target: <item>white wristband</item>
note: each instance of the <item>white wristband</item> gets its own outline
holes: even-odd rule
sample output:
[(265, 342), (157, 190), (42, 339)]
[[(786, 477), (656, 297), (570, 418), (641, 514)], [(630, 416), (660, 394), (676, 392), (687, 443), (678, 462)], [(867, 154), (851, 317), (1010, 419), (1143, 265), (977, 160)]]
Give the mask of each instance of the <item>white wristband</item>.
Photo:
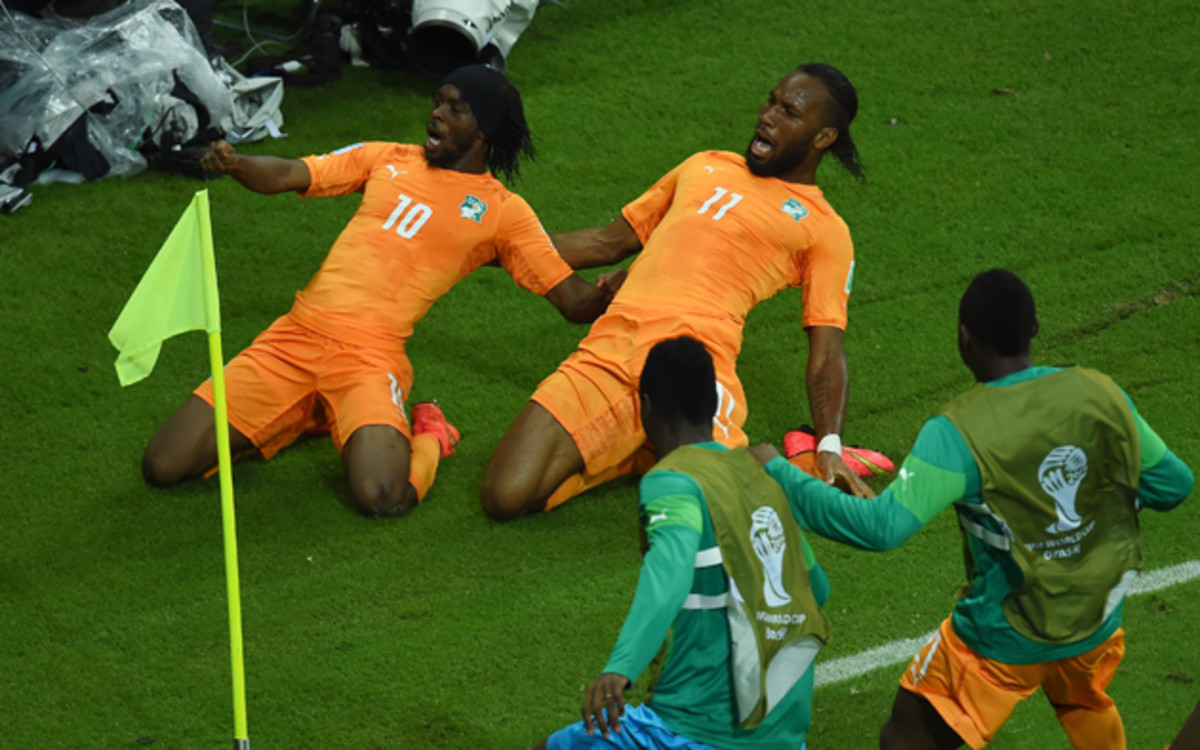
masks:
[(834, 433), (823, 436), (817, 445), (817, 452), (831, 452), (841, 457), (842, 451), (842, 442), (840, 436)]

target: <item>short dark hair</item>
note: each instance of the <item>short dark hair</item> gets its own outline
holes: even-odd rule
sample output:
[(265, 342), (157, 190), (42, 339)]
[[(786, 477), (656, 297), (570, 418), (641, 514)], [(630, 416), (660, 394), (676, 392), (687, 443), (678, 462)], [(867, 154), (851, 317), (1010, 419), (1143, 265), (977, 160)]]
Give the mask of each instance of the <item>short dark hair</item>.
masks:
[(799, 66), (796, 71), (820, 79), (830, 94), (830, 104), (826, 108), (829, 126), (839, 130), (839, 136), (829, 150), (853, 176), (861, 180), (865, 180), (865, 171), (849, 129), (858, 109), (858, 99), (856, 89), (842, 72), (831, 65), (823, 63), (810, 63)]
[(1031, 290), (1016, 274), (1006, 269), (994, 268), (981, 273), (974, 278), (961, 298), (959, 309), (959, 323), (967, 328), (972, 336), (1004, 357), (1028, 354), (1037, 323), (1036, 308)]
[(716, 381), (712, 357), (702, 343), (693, 338), (685, 336), (661, 341), (652, 348), (647, 358), (640, 377), (639, 390), (642, 395), (648, 397), (657, 416), (667, 422), (683, 421), (693, 425), (702, 425), (711, 421), (717, 407)]

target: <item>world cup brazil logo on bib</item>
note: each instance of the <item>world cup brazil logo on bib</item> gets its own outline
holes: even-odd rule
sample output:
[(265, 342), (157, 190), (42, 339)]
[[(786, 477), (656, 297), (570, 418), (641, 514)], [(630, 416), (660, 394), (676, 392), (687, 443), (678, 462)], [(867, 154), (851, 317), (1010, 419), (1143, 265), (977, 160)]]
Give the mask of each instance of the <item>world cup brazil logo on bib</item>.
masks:
[(750, 535), (753, 548), (763, 566), (764, 575), (763, 592), (767, 605), (771, 607), (776, 607), (788, 604), (792, 599), (783, 586), (783, 563), (786, 544), (783, 526), (775, 510), (767, 505), (759, 508), (752, 514)]
[(1055, 500), (1056, 506), (1057, 520), (1046, 528), (1046, 533), (1057, 534), (1075, 530), (1081, 525), (1081, 518), (1076, 510), (1076, 497), (1078, 489), (1088, 470), (1087, 456), (1080, 448), (1070, 445), (1062, 445), (1049, 452), (1040, 465), (1038, 475), (1040, 486)]

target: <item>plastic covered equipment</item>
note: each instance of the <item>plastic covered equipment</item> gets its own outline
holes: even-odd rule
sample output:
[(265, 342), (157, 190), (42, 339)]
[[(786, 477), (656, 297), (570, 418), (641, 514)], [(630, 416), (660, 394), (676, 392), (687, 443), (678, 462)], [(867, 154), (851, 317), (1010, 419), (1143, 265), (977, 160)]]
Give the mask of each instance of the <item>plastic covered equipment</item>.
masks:
[(172, 0), (132, 0), (83, 24), (50, 14), (46, 19), (8, 12), (0, 13), (0, 189), (22, 188), (33, 182), (90, 180), (112, 175), (129, 176), (147, 167), (147, 156), (205, 143), (220, 136), (235, 143), (282, 135), (282, 80), (269, 77), (245, 78), (220, 57), (210, 60), (186, 11)]

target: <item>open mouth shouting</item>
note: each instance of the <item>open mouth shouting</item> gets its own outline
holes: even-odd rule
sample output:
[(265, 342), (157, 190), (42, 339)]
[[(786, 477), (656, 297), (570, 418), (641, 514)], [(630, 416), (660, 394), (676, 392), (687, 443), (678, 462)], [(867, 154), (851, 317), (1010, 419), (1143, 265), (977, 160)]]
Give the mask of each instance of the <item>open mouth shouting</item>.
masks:
[(445, 135), (439, 131), (434, 121), (431, 121), (426, 124), (427, 138), (424, 146), (427, 151), (435, 151), (445, 142)]
[(762, 129), (758, 129), (748, 149), (750, 154), (760, 161), (764, 161), (770, 157), (775, 149), (775, 143), (763, 133)]

